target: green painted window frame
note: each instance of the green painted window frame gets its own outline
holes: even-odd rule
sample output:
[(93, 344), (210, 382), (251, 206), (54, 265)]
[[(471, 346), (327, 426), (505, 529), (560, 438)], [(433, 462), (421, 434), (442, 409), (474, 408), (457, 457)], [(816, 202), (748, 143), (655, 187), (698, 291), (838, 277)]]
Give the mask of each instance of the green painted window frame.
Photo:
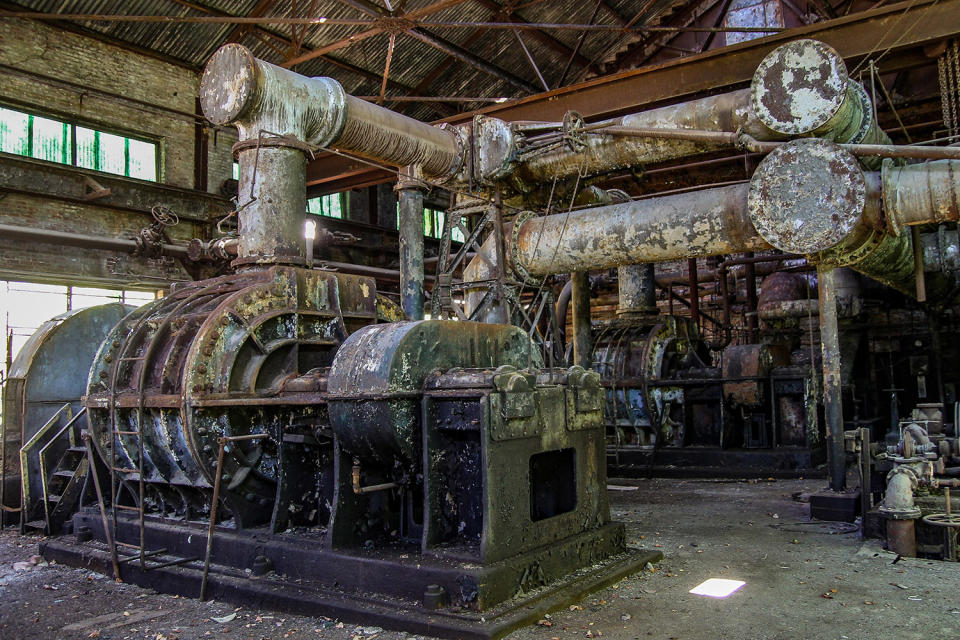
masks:
[[(44, 161), (98, 171), (151, 182), (159, 182), (161, 149), (160, 141), (123, 134), (0, 104), (0, 151)], [(42, 145), (44, 141), (38, 139), (37, 124), (42, 122), (60, 126), (62, 131), (59, 137), (60, 145), (55, 147), (55, 153), (50, 153), (50, 147)], [(122, 142), (122, 170), (110, 168), (108, 164), (117, 164), (118, 157), (102, 146), (107, 135)], [(85, 137), (92, 132), (92, 144), (88, 154), (78, 147), (78, 130)], [(18, 135), (14, 128), (16, 117), (27, 117), (27, 127), (24, 135)], [(130, 147), (148, 152), (146, 161), (137, 163)], [(149, 150), (146, 146), (152, 147), (152, 163), (149, 158)], [(131, 175), (132, 169), (138, 166), (142, 168)], [(54, 140), (48, 136), (46, 140)]]
[(345, 219), (347, 211), (346, 200), (343, 193), (335, 193), (308, 199), (307, 202), (307, 213), (327, 217), (339, 219)]
[[(424, 236), (438, 239), (442, 239), (444, 227), (446, 212), (443, 210), (424, 207), (423, 214), (424, 225), (423, 230)], [(465, 241), (463, 234), (458, 228), (454, 228), (451, 237), (452, 241), (461, 243)], [(399, 202), (397, 205), (397, 220), (396, 227), (399, 231)]]

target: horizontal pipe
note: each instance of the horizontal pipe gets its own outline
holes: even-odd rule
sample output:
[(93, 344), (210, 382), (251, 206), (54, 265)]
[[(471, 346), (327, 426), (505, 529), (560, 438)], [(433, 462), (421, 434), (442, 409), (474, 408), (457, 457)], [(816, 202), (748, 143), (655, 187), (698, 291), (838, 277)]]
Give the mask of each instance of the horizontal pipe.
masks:
[(769, 249), (770, 245), (757, 233), (750, 221), (746, 206), (749, 184), (740, 184), (534, 218), (523, 223), (517, 233), (514, 254), (522, 267), (535, 276), (589, 269), (609, 268), (623, 265)]
[[(936, 162), (901, 166), (885, 163), (882, 170), (882, 179), (884, 199), (893, 231), (899, 234), (904, 226), (957, 221), (960, 217), (960, 161), (945, 160)], [(944, 147), (954, 151), (960, 154), (960, 147)]]
[(571, 149), (565, 145), (525, 159), (517, 164), (509, 178), (513, 187), (525, 192), (556, 176), (563, 178), (579, 172), (583, 175), (590, 175), (707, 153), (722, 148), (723, 142), (692, 140), (688, 138), (669, 139), (614, 136), (610, 131), (619, 129), (700, 130), (727, 131), (744, 129), (758, 138), (776, 137), (775, 133), (766, 128), (750, 111), (750, 91), (746, 89), (627, 115), (597, 124), (601, 126), (584, 137), (582, 148)]
[[(94, 236), (44, 229), (0, 224), (0, 235), (7, 239), (12, 239), (91, 249), (99, 249), (132, 253), (140, 247), (136, 241), (122, 238), (111, 238), (100, 236)], [(163, 254), (182, 259), (187, 259), (187, 247), (165, 243), (160, 246)]]
[[(774, 247), (782, 251), (817, 257), (817, 261), (836, 266), (847, 266), (913, 297), (917, 294), (915, 248), (910, 234), (893, 235), (887, 230), (892, 189), (897, 188), (897, 180), (876, 172), (863, 172), (856, 160), (840, 146), (823, 140), (805, 139), (785, 145), (764, 159), (748, 185), (741, 184), (532, 218), (522, 222), (515, 235), (514, 258), (519, 267), (536, 276), (572, 271), (606, 268), (628, 264), (734, 253)], [(923, 216), (944, 215), (942, 208), (931, 213), (932, 203), (944, 201), (917, 187), (910, 199), (902, 198), (895, 211), (905, 220), (923, 220)], [(955, 236), (944, 236), (935, 243), (929, 236), (919, 248), (927, 265), (954, 265), (958, 260)], [(928, 292), (934, 300), (949, 295), (955, 285), (942, 271), (934, 271), (925, 278)], [(929, 180), (929, 173), (903, 172), (910, 187), (922, 177), (928, 191), (941, 182)], [(947, 175), (954, 165), (939, 161), (940, 174)], [(955, 197), (946, 209), (955, 211)]]
[[(565, 145), (516, 161), (510, 177), (513, 187), (528, 192), (542, 182), (577, 174), (585, 176), (691, 156), (739, 144), (735, 131), (753, 140), (774, 141), (797, 136), (815, 136), (846, 143), (884, 143), (890, 141), (874, 122), (872, 105), (861, 85), (849, 79), (845, 64), (835, 49), (814, 40), (798, 40), (778, 47), (763, 60), (755, 72), (750, 88), (632, 114), (583, 127), (571, 135), (583, 134), (581, 145)], [(497, 134), (493, 141), (502, 145), (504, 136)], [(513, 159), (514, 153), (502, 153), (505, 159)], [(510, 173), (501, 167), (496, 175)], [(657, 135), (637, 134), (641, 131), (651, 132)]]
[[(399, 270), (319, 259), (315, 261), (318, 266), (324, 266), (348, 274), (374, 277), (383, 281), (399, 282), (400, 274)], [(215, 240), (205, 244), (212, 249), (202, 254), (205, 259), (227, 259), (237, 255), (238, 247), (238, 239), (233, 238)], [(314, 241), (314, 246), (319, 249), (329, 245), (321, 243), (319, 235)], [(201, 259), (199, 251), (191, 256), (194, 260)], [(428, 275), (423, 278), (427, 281), (433, 281), (435, 277)], [(170, 245), (175, 249), (180, 249), (181, 247)]]
[(335, 79), (323, 77), (309, 78), (258, 59), (246, 48), (236, 44), (228, 44), (217, 51), (208, 63), (201, 80), (200, 94), (204, 115), (215, 124), (234, 124), (239, 129), (241, 141), (256, 141), (264, 135), (288, 136), (309, 146), (334, 148), (395, 166), (420, 165), (428, 176), (443, 176), (458, 168), (460, 161), (460, 151), (456, 134), (405, 116), (349, 95)]
[[(768, 153), (784, 145), (787, 141), (761, 141), (746, 134), (730, 131), (715, 131), (695, 129), (681, 129), (646, 127), (605, 126), (594, 132), (618, 136), (667, 140), (683, 140), (695, 143), (729, 146), (753, 152)], [(960, 147), (943, 147), (919, 145), (869, 144), (841, 144), (836, 145), (859, 157), (897, 158), (930, 160), (951, 159), (960, 160)]]

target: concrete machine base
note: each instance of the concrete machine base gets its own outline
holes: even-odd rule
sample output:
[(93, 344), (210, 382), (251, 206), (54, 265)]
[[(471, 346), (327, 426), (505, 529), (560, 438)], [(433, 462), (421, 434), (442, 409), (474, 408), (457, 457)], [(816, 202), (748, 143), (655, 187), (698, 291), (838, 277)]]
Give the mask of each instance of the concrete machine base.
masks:
[[(323, 615), (344, 620), (438, 637), (472, 639), (499, 638), (520, 627), (538, 621), (543, 615), (624, 578), (663, 557), (659, 551), (632, 550), (612, 556), (551, 582), (551, 564), (564, 565), (564, 555), (581, 552), (584, 545), (604, 549), (622, 534), (622, 525), (610, 524), (587, 536), (580, 535), (528, 554), (522, 558), (483, 567), (474, 563), (420, 556), (418, 548), (400, 545), (390, 550), (354, 551), (351, 555), (325, 548), (323, 536), (318, 534), (314, 544), (306, 544), (303, 535), (271, 534), (264, 530), (236, 531), (217, 529), (207, 589), (208, 597), (237, 604), (309, 615)], [(173, 523), (148, 518), (144, 526), (148, 550), (164, 548), (166, 552), (150, 557), (147, 571), (141, 570), (138, 560), (120, 561), (121, 580), (164, 593), (196, 598), (200, 592), (206, 533), (203, 523)], [(49, 561), (111, 574), (111, 562), (100, 515), (88, 510), (74, 516), (73, 530), (93, 539), (81, 542), (71, 535), (43, 542), (40, 553)], [(439, 585), (447, 593), (477, 585), (483, 590), (506, 588), (515, 591), (510, 599), (484, 612), (457, 608), (428, 609), (424, 604), (427, 585)], [(139, 537), (136, 519), (120, 516), (117, 529), (118, 541), (133, 544)], [(191, 563), (160, 566), (182, 558), (198, 558)], [(524, 567), (538, 567), (543, 575), (533, 576)], [(125, 558), (131, 551), (121, 547)]]

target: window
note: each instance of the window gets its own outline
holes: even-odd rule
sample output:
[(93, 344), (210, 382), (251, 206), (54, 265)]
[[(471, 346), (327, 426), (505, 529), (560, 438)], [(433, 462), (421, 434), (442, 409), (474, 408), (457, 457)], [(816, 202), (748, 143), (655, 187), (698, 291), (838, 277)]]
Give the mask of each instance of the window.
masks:
[[(428, 208), (424, 208), (423, 212), (424, 222), (424, 236), (441, 239), (442, 238), (445, 221), (445, 211), (432, 209)], [(459, 228), (453, 228), (451, 235), (451, 240), (457, 242), (464, 242), (465, 240), (463, 233)], [(397, 208), (398, 219), (397, 220), (397, 227), (399, 230), (399, 202)]]
[(119, 302), (134, 306), (140, 306), (156, 299), (157, 295), (155, 291), (118, 290), (6, 281), (0, 281), (0, 326), (4, 331), (4, 338), (0, 343), (0, 379), (6, 376), (6, 364), (14, 359), (19, 351), (40, 325), (57, 315), (66, 311), (104, 304)]
[(0, 151), (8, 153), (150, 181), (157, 181), (158, 147), (156, 143), (128, 137), (12, 109), (0, 107)]
[(323, 216), (341, 219), (344, 217), (343, 194), (338, 193), (307, 199), (307, 212)]

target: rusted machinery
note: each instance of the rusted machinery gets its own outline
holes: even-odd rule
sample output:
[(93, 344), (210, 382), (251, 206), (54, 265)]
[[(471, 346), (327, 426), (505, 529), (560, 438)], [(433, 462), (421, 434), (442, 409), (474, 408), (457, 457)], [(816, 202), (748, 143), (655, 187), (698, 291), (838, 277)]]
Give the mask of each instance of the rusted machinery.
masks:
[[(544, 368), (541, 353), (525, 331), (512, 325), (437, 320), (379, 323), (374, 279), (308, 268), (304, 248), (304, 156), (312, 144), (364, 145), (368, 156), (397, 154), (435, 169), (452, 161), (440, 143), (449, 134), (344, 95), (332, 79), (307, 79), (257, 60), (241, 47), (229, 45), (215, 55), (202, 78), (202, 105), (212, 122), (237, 125), (240, 172), (239, 238), (228, 251), (235, 253), (234, 274), (175, 286), (166, 296), (123, 317), (105, 338), (90, 368), (84, 404), (89, 415), (88, 460), (99, 499), (73, 516), (75, 539), (58, 539), (43, 546), (49, 559), (111, 571), (126, 580), (193, 596), (247, 599), (457, 638), (498, 636), (560, 604), (575, 581), (578, 594), (630, 573), (662, 555), (626, 549), (623, 525), (611, 522), (607, 500), (603, 418), (604, 393), (598, 374), (580, 367)], [(338, 115), (317, 107), (329, 96), (344, 107)], [(249, 580), (243, 571), (259, 575), (273, 569), (277, 581)]]
[(671, 473), (749, 476), (792, 475), (811, 471), (823, 461), (823, 437), (818, 423), (816, 387), (809, 360), (793, 361), (788, 346), (774, 342), (728, 346), (715, 356), (689, 318), (666, 315), (643, 322), (619, 319), (598, 327), (592, 367), (601, 374), (608, 398), (605, 414), (608, 438), (608, 463), (612, 473), (622, 476)]
[(899, 440), (894, 443), (871, 442), (867, 429), (847, 431), (847, 450), (858, 459), (863, 495), (864, 528), (867, 535), (885, 539), (888, 549), (904, 557), (921, 557), (960, 562), (957, 544), (960, 531), (960, 515), (956, 498), (951, 496), (960, 485), (960, 443), (956, 431), (956, 415), (951, 423), (945, 420), (942, 403), (923, 403), (916, 406), (909, 415), (898, 423)]
[[(788, 357), (797, 296), (764, 300), (770, 331), (761, 343), (729, 346), (715, 363), (692, 323), (651, 315), (649, 270), (635, 264), (778, 248), (818, 263), (826, 435), (834, 479), (843, 459), (837, 268), (849, 267), (906, 293), (953, 296), (956, 234), (904, 233), (905, 227), (959, 218), (954, 150), (890, 146), (876, 127), (869, 100), (831, 48), (808, 40), (779, 47), (760, 66), (750, 89), (600, 123), (585, 123), (573, 112), (561, 123), (506, 123), (481, 116), (460, 127), (430, 127), (350, 96), (331, 78), (306, 78), (256, 59), (243, 47), (228, 44), (213, 56), (201, 81), (201, 104), (210, 121), (239, 129), (238, 237), (192, 248), (233, 257), (234, 274), (174, 287), (167, 296), (124, 317), (106, 337), (90, 369), (85, 405), (90, 422), (88, 460), (100, 499), (73, 517), (76, 539), (49, 542), (44, 553), (60, 562), (98, 566), (128, 580), (202, 596), (244, 594), (260, 602), (301, 608), (454, 637), (496, 636), (556, 605), (575, 580), (579, 594), (634, 570), (660, 555), (626, 550), (622, 525), (610, 522), (605, 490), (605, 426), (642, 444), (762, 446), (772, 441), (816, 443), (820, 431), (810, 429), (810, 371)], [(309, 268), (303, 235), (306, 154), (325, 146), (402, 168), (400, 175), (401, 294), (408, 322), (379, 323), (374, 279)], [(648, 161), (701, 153), (725, 146), (769, 151), (750, 182), (538, 215), (547, 183), (570, 196), (581, 178)], [(435, 184), (471, 191), (460, 209), (481, 221), (463, 230), (475, 257), (464, 270), (455, 311), (460, 321), (423, 320), (422, 189)], [(566, 271), (573, 273), (575, 366), (544, 366), (556, 337), (532, 338), (548, 305), (522, 307), (521, 289)], [(603, 329), (593, 350), (585, 272), (615, 267), (621, 272), (621, 317)], [(451, 307), (454, 289), (447, 252), (437, 276), (436, 298)], [(284, 588), (247, 578), (245, 568), (256, 576), (274, 570)], [(939, 160), (903, 167), (891, 159), (912, 155)], [(463, 217), (449, 214), (445, 238)]]
[[(16, 524), (24, 528), (56, 533), (76, 507), (77, 493), (84, 473), (81, 451), (70, 449), (81, 444), (78, 437), (81, 428), (87, 425), (81, 400), (86, 388), (85, 379), (99, 345), (112, 328), (132, 307), (119, 304), (109, 304), (87, 309), (69, 311), (46, 322), (34, 333), (17, 355), (4, 386), (2, 440), (0, 444), (0, 477), (0, 526)], [(60, 431), (64, 437), (53, 438)]]

